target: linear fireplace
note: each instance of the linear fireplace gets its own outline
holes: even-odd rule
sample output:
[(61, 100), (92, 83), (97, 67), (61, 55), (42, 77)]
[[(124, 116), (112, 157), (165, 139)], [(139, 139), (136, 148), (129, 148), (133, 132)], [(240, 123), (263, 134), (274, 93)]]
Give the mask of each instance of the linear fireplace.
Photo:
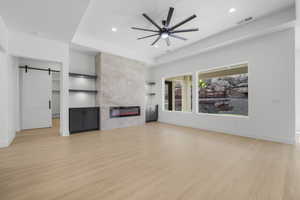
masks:
[(110, 107), (110, 118), (114, 118), (127, 117), (140, 116), (140, 106), (129, 106), (127, 107)]

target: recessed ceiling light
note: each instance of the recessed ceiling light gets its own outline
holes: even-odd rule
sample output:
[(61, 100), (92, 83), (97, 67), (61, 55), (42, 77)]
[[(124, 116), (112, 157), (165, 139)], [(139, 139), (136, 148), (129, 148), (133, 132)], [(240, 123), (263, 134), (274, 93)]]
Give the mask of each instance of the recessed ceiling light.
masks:
[(115, 27), (113, 27), (112, 30), (113, 32), (117, 32), (117, 28)]
[(236, 8), (230, 8), (229, 11), (229, 13), (233, 13), (236, 12)]

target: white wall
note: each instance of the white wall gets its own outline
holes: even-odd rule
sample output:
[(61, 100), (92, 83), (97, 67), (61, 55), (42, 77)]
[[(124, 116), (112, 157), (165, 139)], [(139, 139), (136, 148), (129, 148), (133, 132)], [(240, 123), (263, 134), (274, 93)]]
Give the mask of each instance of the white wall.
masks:
[(295, 61), (295, 84), (296, 108), (296, 132), (299, 136), (300, 134), (300, 81), (299, 76), (300, 78), (300, 5), (299, 1), (296, 1), (296, 14), (297, 18), (296, 23), (296, 37), (295, 35), (296, 42)]
[(1, 92), (0, 105), (0, 111), (1, 109), (0, 116), (0, 147), (4, 147), (8, 146), (13, 140), (17, 131), (19, 130), (18, 123), (19, 125), (19, 120), (17, 115), (18, 105), (18, 76), (17, 65), (18, 67), (17, 59), (9, 55), (7, 51), (8, 45), (8, 32), (4, 22), (0, 16), (0, 71), (1, 69), (0, 78), (0, 88)]
[(18, 59), (12, 56), (8, 56), (7, 54), (0, 51), (0, 69), (1, 67), (0, 84), (1, 94), (0, 107), (1, 111), (0, 116), (0, 147), (4, 147), (9, 146), (15, 137), (16, 132), (20, 130), (19, 123), (19, 95), (18, 90), (19, 92), (18, 73)]
[(7, 75), (7, 63), (6, 65), (7, 60), (7, 56), (5, 51), (0, 50), (0, 67), (1, 71), (0, 76), (0, 89), (2, 92), (2, 94), (0, 100), (0, 110), (1, 108), (0, 119), (1, 123), (0, 124), (0, 147), (5, 147), (9, 145), (8, 128), (8, 110), (7, 106), (8, 102), (7, 93), (8, 90), (7, 85), (7, 78), (6, 73)]
[(9, 129), (10, 135), (11, 135), (15, 136), (15, 132), (20, 130), (20, 117), (19, 112), (20, 108), (20, 104), (19, 81), (19, 61), (17, 57), (12, 56), (8, 56), (8, 62), (7, 60), (8, 68), (8, 94), (9, 100), (8, 104), (9, 110)]
[[(233, 44), (233, 45), (220, 48), (191, 57), (159, 66), (151, 69), (152, 80), (157, 82), (156, 90), (157, 96), (155, 100), (160, 106), (159, 121), (174, 124), (209, 130), (244, 136), (282, 142), (289, 143), (294, 143), (295, 139), (295, 115), (294, 68), (295, 54), (294, 49), (295, 41), (293, 28), (282, 31)], [(196, 71), (215, 67), (245, 62), (246, 60), (249, 64), (249, 117), (225, 116), (221, 116), (195, 113), (196, 101), (193, 102), (194, 113), (166, 112), (161, 110), (162, 106), (162, 78), (192, 72), (194, 80)], [(194, 81), (193, 89), (193, 97), (195, 97), (196, 92), (195, 88), (196, 82)]]
[(300, 49), (296, 49), (295, 60), (296, 60), (295, 67), (295, 90), (296, 102), (296, 130), (297, 134), (300, 134), (300, 77)]
[(70, 95), (70, 106), (71, 108), (82, 107), (92, 107), (96, 106), (95, 101), (96, 95), (91, 93), (79, 92), (71, 92)]
[(8, 132), (7, 117), (8, 111), (6, 107), (7, 107), (7, 98), (5, 98), (5, 96), (7, 89), (6, 84), (7, 81), (5, 71), (6, 73), (6, 59), (7, 55), (6, 51), (7, 47), (7, 30), (4, 22), (1, 16), (0, 17), (0, 71), (1, 69), (0, 78), (0, 89), (3, 93), (4, 94), (2, 98), (0, 98), (0, 111), (1, 109), (0, 118), (0, 122), (1, 120), (0, 127), (0, 147), (4, 147), (9, 145), (8, 142)]
[(94, 75), (95, 73), (95, 55), (91, 55), (91, 54), (79, 51), (74, 50), (70, 50), (70, 72), (77, 73)]
[(60, 112), (60, 92), (58, 92), (60, 89), (60, 72), (56, 72), (52, 74), (52, 117), (55, 118), (59, 118)]
[(3, 52), (7, 51), (8, 41), (8, 31), (4, 22), (4, 21), (0, 15), (0, 50), (4, 51)]
[[(87, 53), (73, 50), (71, 50), (70, 53), (70, 72), (75, 73), (93, 75), (95, 75), (95, 56)], [(71, 92), (70, 95), (69, 101), (70, 107), (92, 107), (96, 105), (96, 96), (95, 94), (87, 93), (75, 93)], [(96, 90), (96, 81), (93, 79), (89, 79), (81, 77), (80, 78), (76, 77), (70, 77), (69, 79), (70, 83), (69, 84), (71, 89), (94, 90)]]
[(63, 65), (59, 62), (51, 61), (47, 61), (36, 59), (24, 58), (20, 57), (22, 58), (19, 58), (19, 63), (21, 66), (28, 65), (30, 67), (40, 68), (45, 69), (52, 68), (50, 69), (60, 71)]

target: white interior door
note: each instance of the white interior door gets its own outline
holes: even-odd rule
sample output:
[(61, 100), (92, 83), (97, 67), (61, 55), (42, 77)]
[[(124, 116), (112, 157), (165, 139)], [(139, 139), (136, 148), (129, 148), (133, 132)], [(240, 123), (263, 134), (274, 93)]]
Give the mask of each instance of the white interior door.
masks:
[(29, 69), (27, 73), (22, 68), (21, 72), (22, 84), (21, 91), (22, 95), (21, 99), (22, 121), (22, 129), (30, 129), (39, 128), (52, 127), (51, 106), (52, 84), (52, 75), (45, 71), (31, 70)]

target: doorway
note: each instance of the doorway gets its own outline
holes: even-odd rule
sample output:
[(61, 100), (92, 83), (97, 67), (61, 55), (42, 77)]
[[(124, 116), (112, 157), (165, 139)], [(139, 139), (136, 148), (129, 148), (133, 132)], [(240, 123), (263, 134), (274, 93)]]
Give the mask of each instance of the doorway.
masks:
[(24, 58), (20, 58), (19, 61), (20, 103), (20, 116), (21, 134), (25, 131), (44, 128), (52, 128), (55, 134), (59, 135), (60, 98), (59, 90), (60, 86), (60, 73), (61, 65), (60, 63), (45, 61)]

